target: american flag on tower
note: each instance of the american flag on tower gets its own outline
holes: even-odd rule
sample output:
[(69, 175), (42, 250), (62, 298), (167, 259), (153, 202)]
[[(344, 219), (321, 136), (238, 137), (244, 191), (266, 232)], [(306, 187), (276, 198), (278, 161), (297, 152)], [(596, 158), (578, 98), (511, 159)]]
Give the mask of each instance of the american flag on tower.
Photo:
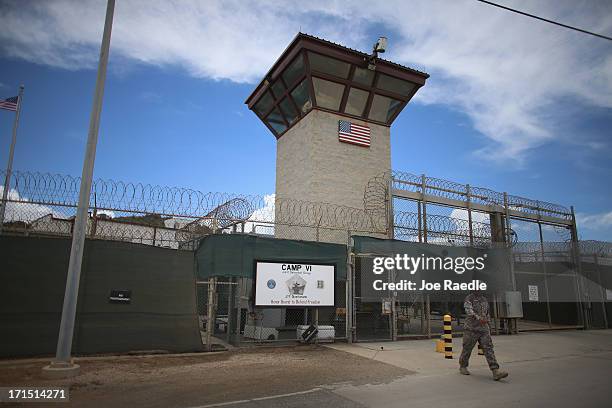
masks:
[(16, 111), (17, 109), (19, 96), (15, 96), (2, 100), (0, 100), (0, 109), (4, 109), (12, 111)]
[(340, 120), (338, 133), (339, 137), (339, 141), (353, 144), (365, 147), (369, 147), (371, 142), (370, 129), (369, 127), (361, 125), (357, 125), (348, 121)]

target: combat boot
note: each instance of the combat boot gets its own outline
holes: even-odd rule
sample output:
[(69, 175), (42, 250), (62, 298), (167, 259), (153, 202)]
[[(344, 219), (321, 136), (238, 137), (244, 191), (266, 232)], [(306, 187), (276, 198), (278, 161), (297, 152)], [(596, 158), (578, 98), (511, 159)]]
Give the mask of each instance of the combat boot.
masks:
[(498, 381), (508, 376), (508, 373), (503, 371), (501, 371), (498, 369), (494, 369), (492, 370), (493, 378), (496, 381)]
[(467, 368), (468, 367), (460, 367), (459, 371), (461, 375), (462, 374), (465, 375), (470, 375), (470, 373)]

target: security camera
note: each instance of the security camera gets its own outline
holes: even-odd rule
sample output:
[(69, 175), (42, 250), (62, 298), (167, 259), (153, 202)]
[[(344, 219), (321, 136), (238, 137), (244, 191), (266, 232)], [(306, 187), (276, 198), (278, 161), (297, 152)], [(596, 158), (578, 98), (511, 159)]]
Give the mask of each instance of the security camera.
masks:
[(376, 70), (376, 59), (379, 53), (384, 53), (386, 49), (387, 45), (387, 37), (379, 37), (376, 43), (374, 44), (372, 52), (366, 59), (367, 63), (368, 70)]
[(384, 53), (386, 49), (387, 45), (387, 38), (385, 37), (379, 37), (377, 42), (375, 43), (374, 48), (374, 52), (379, 53)]

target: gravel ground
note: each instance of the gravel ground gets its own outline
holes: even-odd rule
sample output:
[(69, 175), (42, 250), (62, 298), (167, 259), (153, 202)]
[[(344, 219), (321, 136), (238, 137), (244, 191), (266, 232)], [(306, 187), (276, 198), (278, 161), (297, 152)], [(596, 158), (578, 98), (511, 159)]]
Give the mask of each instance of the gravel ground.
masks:
[(81, 375), (71, 380), (43, 380), (39, 372), (45, 361), (13, 361), (0, 363), (0, 386), (65, 386), (70, 388), (70, 406), (105, 407), (113, 406), (150, 407), (187, 407), (303, 391), (324, 385), (342, 384), (353, 385), (385, 383), (414, 373), (408, 370), (344, 352), (320, 346), (298, 346), (278, 348), (266, 348), (184, 356), (177, 355), (129, 356), (80, 359)]

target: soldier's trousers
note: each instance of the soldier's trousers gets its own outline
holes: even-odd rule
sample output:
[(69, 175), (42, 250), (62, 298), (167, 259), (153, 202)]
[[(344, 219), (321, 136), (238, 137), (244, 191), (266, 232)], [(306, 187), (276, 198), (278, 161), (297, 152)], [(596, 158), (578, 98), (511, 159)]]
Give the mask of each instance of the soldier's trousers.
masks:
[(460, 367), (468, 367), (470, 355), (477, 342), (480, 344), (484, 352), (485, 357), (491, 370), (498, 369), (499, 367), (495, 357), (492, 340), (489, 331), (482, 331), (464, 330), (463, 335), (463, 347), (459, 361)]

